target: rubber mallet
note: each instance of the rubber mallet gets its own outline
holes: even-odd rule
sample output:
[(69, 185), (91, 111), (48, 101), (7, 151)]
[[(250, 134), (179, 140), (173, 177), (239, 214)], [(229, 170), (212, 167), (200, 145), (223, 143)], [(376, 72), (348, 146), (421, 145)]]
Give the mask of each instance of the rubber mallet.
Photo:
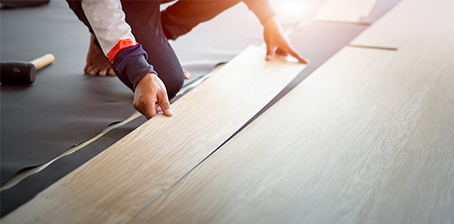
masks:
[(47, 54), (40, 57), (29, 62), (4, 62), (0, 63), (0, 81), (2, 84), (15, 85), (23, 85), (32, 84), (35, 80), (36, 75), (36, 71), (48, 65), (52, 64), (55, 60), (55, 56), (51, 54)]

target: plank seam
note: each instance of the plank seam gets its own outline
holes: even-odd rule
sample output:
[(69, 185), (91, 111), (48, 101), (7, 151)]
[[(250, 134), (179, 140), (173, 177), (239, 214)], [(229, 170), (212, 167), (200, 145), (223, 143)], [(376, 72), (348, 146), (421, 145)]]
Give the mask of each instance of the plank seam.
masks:
[(385, 47), (375, 46), (359, 45), (350, 44), (347, 46), (357, 48), (362, 48), (373, 49), (382, 50), (397, 51), (398, 49), (399, 48), (389, 47)]

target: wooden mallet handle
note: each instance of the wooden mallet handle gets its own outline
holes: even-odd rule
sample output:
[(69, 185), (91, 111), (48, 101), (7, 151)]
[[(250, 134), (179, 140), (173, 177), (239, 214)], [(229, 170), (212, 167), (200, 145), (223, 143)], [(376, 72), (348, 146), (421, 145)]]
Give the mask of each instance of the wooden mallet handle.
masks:
[(55, 60), (55, 56), (52, 54), (46, 54), (42, 56), (31, 61), (29, 62), (33, 64), (36, 70), (38, 70), (53, 63)]

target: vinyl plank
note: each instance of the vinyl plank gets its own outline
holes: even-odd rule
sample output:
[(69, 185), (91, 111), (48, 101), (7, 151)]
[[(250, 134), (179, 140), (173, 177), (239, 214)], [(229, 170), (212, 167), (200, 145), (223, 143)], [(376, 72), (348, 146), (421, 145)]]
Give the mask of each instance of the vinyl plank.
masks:
[(128, 223), (362, 223), (452, 223), (454, 219), (454, 162), (454, 123), (452, 119), (454, 112), (454, 63), (454, 41), (451, 32), (449, 36), (437, 35), (438, 46), (427, 45), (428, 39), (421, 36), (414, 38), (403, 48), (398, 51), (388, 51), (347, 47), (342, 50), (256, 120), (157, 200)]
[(365, 46), (370, 46), (388, 48), (399, 48), (405, 45), (408, 41), (416, 36), (425, 36), (429, 38), (432, 38), (439, 35), (439, 29), (452, 29), (453, 25), (451, 21), (453, 21), (452, 10), (454, 7), (454, 1), (450, 0), (439, 0), (435, 1), (421, 0), (402, 0), (391, 10), (352, 41), (350, 45)]
[(368, 16), (372, 10), (377, 0), (328, 0), (317, 13), (315, 16), (315, 19), (321, 21), (351, 22), (359, 22), (360, 19)]
[[(106, 223), (113, 224), (124, 223), (131, 218), (127, 216), (97, 208), (90, 205), (81, 204), (76, 200), (59, 201), (55, 199), (50, 199), (39, 197), (32, 200), (37, 206), (26, 206), (22, 208), (20, 213), (15, 213), (12, 217), (8, 216), (0, 221), (3, 223)], [(42, 215), (34, 215), (36, 214), (44, 214)]]
[[(264, 60), (266, 50), (251, 46), (244, 51), (201, 85), (184, 96), (172, 105), (174, 116), (170, 118), (160, 115), (150, 120), (82, 166), (42, 192), (35, 198), (6, 217), (1, 223), (13, 223), (21, 218), (25, 223), (38, 220), (42, 223), (51, 223), (55, 220), (65, 220), (65, 223), (92, 223), (98, 220), (86, 214), (87, 208), (120, 217), (130, 217), (143, 208), (211, 153), (260, 110), (292, 80), (306, 66), (291, 58), (278, 57), (269, 63)], [(70, 217), (55, 217), (59, 214), (51, 215), (57, 207), (61, 214), (71, 213)], [(65, 204), (67, 200), (77, 204), (77, 209)], [(49, 201), (44, 209), (40, 202), (44, 200)], [(73, 222), (72, 217), (81, 217)]]
[[(454, 183), (454, 124), (451, 117), (454, 112), (454, 38), (454, 30), (451, 24), (444, 23), (442, 28), (438, 27), (439, 17), (430, 17), (417, 29), (407, 29), (407, 38), (397, 51), (376, 50), (347, 47), (331, 59), (291, 92), (235, 137), (129, 223), (155, 222), (160, 223), (398, 223), (452, 223), (454, 219), (453, 187)], [(444, 8), (440, 7), (440, 17), (448, 18)]]

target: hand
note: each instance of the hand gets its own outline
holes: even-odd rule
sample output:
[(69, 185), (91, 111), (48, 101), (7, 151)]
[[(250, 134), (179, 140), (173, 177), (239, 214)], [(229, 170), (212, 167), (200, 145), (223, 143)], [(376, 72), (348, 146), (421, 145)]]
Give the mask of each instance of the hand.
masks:
[(274, 16), (264, 24), (264, 39), (267, 46), (267, 51), (266, 60), (268, 61), (272, 59), (276, 53), (280, 54), (285, 56), (289, 54), (296, 58), (301, 63), (308, 64), (310, 61), (304, 58), (296, 52), (290, 44), (290, 42), (284, 31), (282, 29), (276, 17)]
[(161, 111), (167, 116), (172, 116), (173, 114), (171, 110), (165, 86), (158, 76), (153, 73), (147, 73), (139, 82), (135, 88), (133, 105), (135, 109), (142, 113), (148, 120), (155, 116)]

